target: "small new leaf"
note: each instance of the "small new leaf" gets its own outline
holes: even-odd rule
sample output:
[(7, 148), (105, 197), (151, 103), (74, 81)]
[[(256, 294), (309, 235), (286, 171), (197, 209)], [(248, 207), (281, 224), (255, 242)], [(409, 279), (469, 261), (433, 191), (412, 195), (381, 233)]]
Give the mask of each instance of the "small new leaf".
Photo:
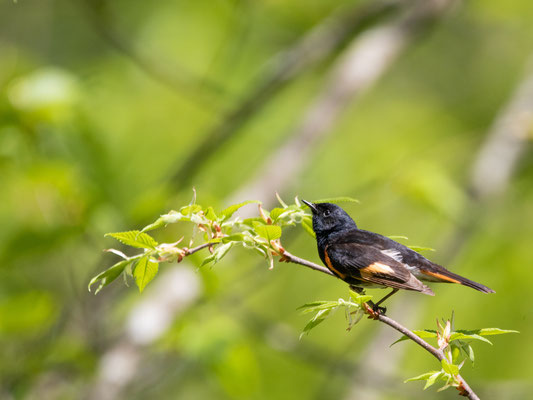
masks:
[(142, 292), (148, 283), (154, 278), (158, 271), (158, 262), (153, 259), (148, 255), (141, 258), (136, 264), (133, 272), (133, 276), (138, 287), (140, 292)]
[(439, 372), (436, 372), (427, 378), (427, 380), (423, 390), (425, 390), (429, 387), (433, 385), (436, 381), (443, 373), (442, 371), (437, 371)]
[(426, 380), (433, 375), (440, 372), (441, 371), (432, 371), (425, 373), (418, 376), (407, 379), (403, 382), (405, 383), (409, 382), (414, 381)]
[(459, 368), (458, 366), (448, 362), (446, 359), (442, 359), (441, 362), (442, 367), (444, 371), (445, 372), (453, 376), (455, 376), (459, 374)]
[(333, 309), (324, 309), (319, 311), (318, 311), (316, 315), (308, 322), (304, 328), (302, 333), (300, 335), (300, 339), (306, 334), (307, 334), (314, 328), (325, 320), (330, 314), (332, 310)]
[(207, 257), (202, 261), (201, 266), (203, 266), (212, 262), (216, 263), (222, 259), (228, 252), (235, 243), (234, 241), (230, 241), (230, 242), (217, 246), (213, 253)]
[(158, 244), (152, 237), (145, 233), (137, 230), (132, 231), (112, 233), (109, 233), (104, 236), (108, 236), (112, 237), (116, 239), (122, 243), (133, 247), (140, 248), (149, 249), (153, 250)]
[(313, 201), (313, 203), (332, 203), (351, 202), (360, 203), (360, 201), (356, 199), (349, 197), (336, 197), (334, 198), (328, 198), (316, 200)]
[[(414, 333), (421, 338), (433, 338), (437, 337), (437, 332), (434, 330), (413, 330), (412, 332)], [(409, 339), (408, 337), (404, 335), (399, 339), (391, 344), (391, 346), (395, 344)]]
[(92, 278), (88, 286), (88, 290), (91, 291), (91, 286), (100, 280), (100, 284), (94, 293), (96, 294), (104, 287), (106, 286), (117, 278), (132, 261), (131, 259), (126, 259), (128, 260), (123, 260), (115, 264), (106, 270), (102, 272), (96, 276)]
[(307, 303), (297, 308), (297, 310), (301, 310), (302, 314), (304, 314), (323, 310), (332, 309), (338, 306), (340, 304), (336, 301), (314, 301), (316, 302)]

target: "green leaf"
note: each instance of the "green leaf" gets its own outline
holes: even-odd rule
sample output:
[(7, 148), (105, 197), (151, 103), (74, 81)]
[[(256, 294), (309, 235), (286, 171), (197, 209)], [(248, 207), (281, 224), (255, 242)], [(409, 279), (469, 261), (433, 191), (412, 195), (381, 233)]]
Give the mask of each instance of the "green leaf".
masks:
[(282, 231), (281, 227), (274, 225), (266, 225), (259, 222), (254, 221), (252, 224), (255, 231), (258, 235), (264, 238), (269, 242), (273, 240), (277, 239), (281, 237)]
[(141, 231), (141, 232), (145, 232), (153, 230), (164, 226), (167, 224), (163, 218), (161, 217), (154, 222), (144, 227)]
[(287, 206), (287, 205), (281, 198), (279, 194), (279, 193), (276, 192), (276, 197), (279, 202), (282, 206), (282, 207), (286, 208)]
[(140, 292), (142, 292), (148, 283), (154, 278), (158, 271), (158, 262), (154, 259), (147, 255), (141, 258), (136, 264), (134, 268), (133, 275)]
[(312, 218), (309, 216), (305, 216), (302, 221), (302, 224), (301, 224), (304, 230), (308, 233), (314, 238), (316, 238), (316, 235), (313, 229), (312, 224)]
[(389, 235), (391, 236), (386, 236), (389, 238), (393, 240), (408, 240), (408, 237), (407, 236), (397, 235)]
[(222, 237), (220, 240), (222, 243), (237, 242), (242, 242), (244, 241), (244, 237), (245, 235), (241, 233), (237, 233)]
[(128, 258), (127, 260), (123, 260), (115, 264), (106, 270), (102, 272), (96, 276), (92, 278), (88, 286), (88, 290), (91, 291), (91, 286), (100, 280), (100, 284), (94, 293), (96, 294), (104, 287), (106, 286), (116, 279), (133, 260)]
[(338, 306), (340, 304), (336, 301), (314, 301), (316, 302), (307, 303), (297, 308), (297, 310), (301, 310), (303, 314), (322, 310), (331, 309), (332, 309)]
[(440, 371), (437, 371), (439, 372), (436, 372), (432, 375), (428, 377), (425, 385), (423, 389), (424, 390), (425, 390), (429, 387), (432, 386), (441, 375), (444, 372)]
[(307, 323), (302, 332), (300, 335), (300, 340), (303, 336), (303, 335), (307, 334), (314, 328), (325, 320), (330, 314), (332, 310), (333, 309), (325, 309), (317, 312), (317, 314)]
[(209, 220), (211, 221), (215, 221), (217, 218), (217, 217), (214, 211), (213, 207), (209, 206), (206, 211), (205, 213), (205, 217)]
[(244, 206), (252, 203), (261, 204), (261, 202), (257, 200), (249, 200), (241, 203), (230, 206), (222, 211), (221, 213), (222, 217), (222, 220), (226, 220), (230, 218), (234, 213), (242, 207)]
[(228, 252), (235, 243), (236, 242), (229, 242), (227, 243), (226, 243), (216, 247), (213, 253), (207, 257), (202, 261), (201, 266), (203, 266), (207, 264), (212, 262), (215, 263), (219, 262)]
[(356, 292), (351, 289), (349, 290), (350, 296), (354, 302), (360, 306), (362, 306), (362, 304), (367, 302), (371, 300), (372, 298), (372, 296), (368, 295), (363, 295)]
[[(437, 337), (437, 334), (435, 330), (413, 330), (412, 332), (414, 333), (421, 338), (433, 338)], [(399, 339), (391, 344), (390, 346), (392, 346), (395, 344), (409, 339), (408, 337), (404, 335)]]
[(441, 362), (442, 367), (444, 371), (445, 372), (453, 376), (455, 376), (459, 374), (459, 367), (456, 365), (449, 363), (446, 359), (442, 359)]
[(415, 381), (426, 380), (432, 376), (432, 375), (440, 373), (440, 371), (432, 371), (425, 373), (415, 377), (410, 378), (405, 380), (404, 383)]
[(196, 204), (190, 204), (190, 205), (182, 207), (179, 212), (183, 215), (190, 215), (197, 212), (202, 211), (202, 207), (200, 205)]
[(492, 342), (485, 338), (477, 334), (467, 334), (459, 332), (452, 332), (450, 336), (450, 341), (461, 340), (467, 339), (478, 340), (485, 342), (491, 345), (492, 345)]
[[(519, 331), (513, 330), (505, 330), (497, 328), (484, 328), (474, 331), (465, 331), (468, 332), (474, 332), (482, 336), (495, 335), (511, 333), (520, 333)], [(456, 332), (465, 332), (460, 330), (459, 330)]]
[(273, 208), (270, 213), (270, 217), (274, 222), (283, 214), (287, 212), (288, 212), (288, 210), (283, 208)]
[(112, 233), (105, 234), (106, 237), (110, 236), (116, 239), (122, 243), (137, 248), (154, 249), (158, 244), (152, 237), (145, 233), (137, 230), (132, 231)]
[(313, 201), (313, 203), (332, 203), (351, 202), (360, 203), (360, 201), (356, 199), (349, 197), (335, 197), (333, 198), (328, 198), (316, 200)]
[(412, 250), (418, 252), (427, 251), (431, 251), (435, 252), (436, 250), (432, 248), (420, 246), (414, 245), (409, 245), (406, 247), (408, 247)]

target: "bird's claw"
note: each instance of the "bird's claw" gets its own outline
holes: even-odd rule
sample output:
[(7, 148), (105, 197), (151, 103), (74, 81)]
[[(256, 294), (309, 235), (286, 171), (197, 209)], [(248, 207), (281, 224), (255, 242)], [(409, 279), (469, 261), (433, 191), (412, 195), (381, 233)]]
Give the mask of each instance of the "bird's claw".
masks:
[(386, 309), (385, 307), (381, 307), (373, 304), (369, 305), (368, 303), (364, 303), (365, 311), (369, 316), (369, 320), (370, 319), (378, 320), (380, 315), (385, 315)]

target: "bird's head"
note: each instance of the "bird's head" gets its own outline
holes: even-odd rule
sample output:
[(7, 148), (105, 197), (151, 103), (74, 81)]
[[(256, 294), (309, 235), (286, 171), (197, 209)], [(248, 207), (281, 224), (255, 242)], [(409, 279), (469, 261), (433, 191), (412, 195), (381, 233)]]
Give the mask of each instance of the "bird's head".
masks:
[(305, 200), (301, 200), (311, 209), (313, 216), (313, 229), (317, 235), (327, 234), (342, 230), (351, 229), (357, 229), (356, 223), (353, 220), (341, 207), (331, 203), (313, 203)]

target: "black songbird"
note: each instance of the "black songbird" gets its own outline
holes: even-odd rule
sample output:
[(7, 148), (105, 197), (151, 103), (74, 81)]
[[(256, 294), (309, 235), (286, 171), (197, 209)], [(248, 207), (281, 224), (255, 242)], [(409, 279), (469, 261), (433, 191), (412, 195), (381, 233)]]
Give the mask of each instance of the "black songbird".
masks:
[(376, 233), (359, 229), (351, 217), (339, 206), (329, 203), (313, 203), (302, 200), (312, 210), (313, 218), (313, 229), (316, 235), (319, 255), (322, 261), (334, 275), (351, 285), (355, 290), (362, 292), (364, 287), (392, 288), (394, 290), (374, 305), (374, 309), (378, 311), (381, 303), (400, 289), (416, 291), (429, 295), (434, 295), (433, 291), (420, 281), (458, 283), (485, 293), (495, 293), (492, 289), (451, 272), (438, 264), (434, 263), (415, 251), (391, 239)]

